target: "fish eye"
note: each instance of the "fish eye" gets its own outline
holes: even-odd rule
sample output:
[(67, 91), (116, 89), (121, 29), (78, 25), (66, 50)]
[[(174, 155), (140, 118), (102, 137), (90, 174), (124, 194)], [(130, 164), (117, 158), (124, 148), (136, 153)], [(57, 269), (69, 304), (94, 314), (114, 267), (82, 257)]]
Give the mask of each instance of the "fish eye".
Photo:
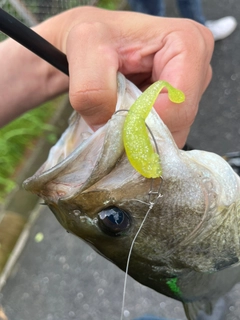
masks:
[(98, 213), (98, 223), (101, 230), (105, 233), (112, 236), (119, 236), (125, 231), (129, 229), (130, 225), (130, 218), (128, 213), (121, 209), (117, 207), (110, 207), (105, 209)]

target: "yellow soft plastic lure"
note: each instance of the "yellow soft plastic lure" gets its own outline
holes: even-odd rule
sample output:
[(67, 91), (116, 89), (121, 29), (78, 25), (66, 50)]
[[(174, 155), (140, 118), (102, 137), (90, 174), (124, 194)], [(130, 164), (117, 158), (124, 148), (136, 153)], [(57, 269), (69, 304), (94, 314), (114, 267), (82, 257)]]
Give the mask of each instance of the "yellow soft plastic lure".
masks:
[(168, 91), (168, 96), (171, 101), (179, 104), (185, 100), (185, 96), (183, 92), (173, 87), (167, 81), (157, 81), (150, 86), (134, 103), (129, 110), (124, 123), (123, 134), (123, 140), (126, 153), (129, 160), (133, 167), (142, 175), (147, 178), (155, 178), (160, 177), (162, 172), (159, 155), (155, 153), (151, 142), (149, 136), (145, 121), (162, 88), (166, 87)]

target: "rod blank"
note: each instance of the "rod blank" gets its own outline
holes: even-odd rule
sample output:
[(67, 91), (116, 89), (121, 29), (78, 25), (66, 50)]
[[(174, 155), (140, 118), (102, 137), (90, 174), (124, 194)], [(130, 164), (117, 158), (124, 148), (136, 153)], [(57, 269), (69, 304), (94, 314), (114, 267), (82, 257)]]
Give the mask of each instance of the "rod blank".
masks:
[(68, 62), (65, 54), (63, 53), (43, 38), (31, 29), (29, 28), (2, 9), (0, 7), (0, 31), (1, 31), (25, 47), (49, 63), (53, 66), (67, 75), (69, 75), (68, 66)]

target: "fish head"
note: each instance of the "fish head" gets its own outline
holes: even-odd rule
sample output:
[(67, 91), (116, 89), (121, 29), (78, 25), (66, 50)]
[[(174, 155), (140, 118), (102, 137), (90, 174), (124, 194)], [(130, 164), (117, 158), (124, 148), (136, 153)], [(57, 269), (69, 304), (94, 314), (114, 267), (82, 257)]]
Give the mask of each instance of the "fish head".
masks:
[(124, 121), (129, 108), (141, 93), (135, 86), (119, 73), (118, 78), (118, 99), (116, 108), (117, 112), (112, 117), (103, 127), (93, 132), (79, 115), (75, 111), (69, 121), (69, 125), (56, 145), (52, 147), (47, 160), (34, 175), (26, 180), (23, 185), (25, 189), (39, 196), (49, 207), (63, 227), (69, 232), (81, 238), (95, 248), (98, 252), (124, 269), (126, 264), (127, 257), (131, 243), (141, 223), (148, 208), (149, 191), (154, 187), (159, 188), (160, 179), (156, 179), (154, 183), (140, 175), (130, 164), (124, 151), (122, 135)]
[[(178, 149), (168, 129), (153, 109), (146, 120), (159, 151), (163, 176), (153, 179), (145, 178), (132, 167), (124, 150), (122, 135), (126, 112), (141, 93), (134, 85), (119, 73), (118, 78), (118, 92), (117, 111), (106, 124), (95, 132), (91, 130), (80, 116), (76, 113), (71, 117), (69, 126), (58, 142), (52, 149), (47, 160), (35, 174), (24, 182), (24, 187), (42, 198), (65, 229), (84, 240), (103, 256), (125, 271), (130, 250), (131, 260), (128, 273), (140, 282), (161, 292), (162, 288), (159, 284), (161, 277), (171, 277), (187, 270), (194, 270), (202, 272), (213, 272), (237, 262), (240, 255), (236, 239), (238, 231), (232, 219), (239, 206), (240, 183), (238, 178), (226, 161), (216, 155), (201, 151), (183, 151)], [(227, 223), (226, 231), (223, 227)]]

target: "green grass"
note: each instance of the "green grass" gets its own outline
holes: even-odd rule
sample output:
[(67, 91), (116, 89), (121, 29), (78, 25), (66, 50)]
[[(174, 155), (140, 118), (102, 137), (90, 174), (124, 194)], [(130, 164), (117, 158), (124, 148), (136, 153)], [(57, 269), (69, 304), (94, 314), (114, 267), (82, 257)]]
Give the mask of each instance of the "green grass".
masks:
[(16, 169), (24, 160), (24, 156), (33, 149), (37, 139), (45, 132), (48, 139), (54, 143), (56, 140), (55, 128), (47, 123), (51, 117), (55, 110), (59, 99), (46, 103), (46, 104), (23, 115), (0, 130), (0, 148), (1, 152), (0, 161), (0, 203), (3, 202), (5, 197), (15, 187), (14, 176)]
[(109, 0), (99, 0), (97, 6), (103, 8), (111, 10), (116, 10), (119, 6), (121, 4), (121, 0), (117, 0), (113, 1)]

